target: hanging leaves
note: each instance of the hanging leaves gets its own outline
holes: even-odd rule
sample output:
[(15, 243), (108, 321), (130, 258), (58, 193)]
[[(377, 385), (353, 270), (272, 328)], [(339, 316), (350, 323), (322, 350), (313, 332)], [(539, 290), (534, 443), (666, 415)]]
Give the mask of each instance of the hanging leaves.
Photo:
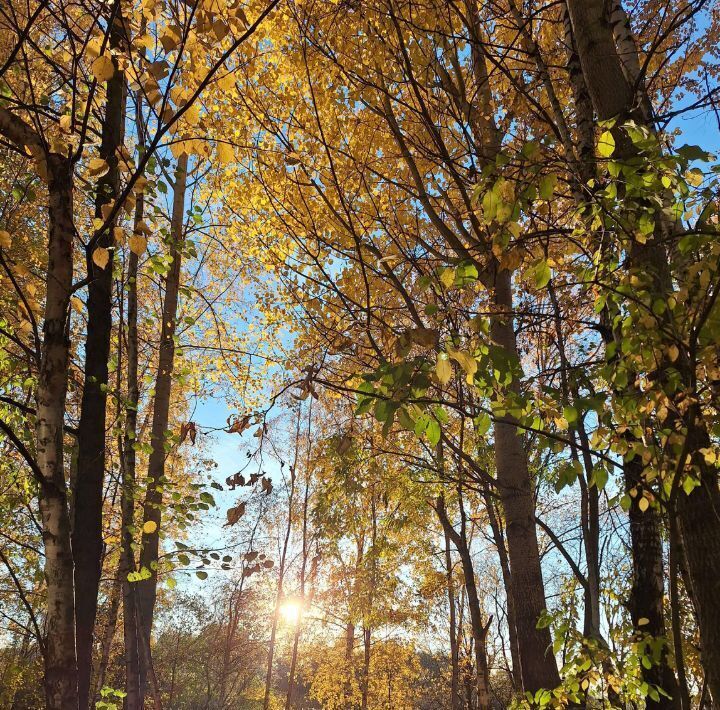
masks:
[(227, 514), (227, 522), (225, 523), (225, 527), (232, 526), (236, 524), (241, 518), (245, 514), (246, 508), (246, 503), (241, 503), (236, 506), (228, 509)]
[(110, 258), (110, 254), (109, 250), (103, 247), (96, 247), (92, 254), (92, 260), (94, 264), (103, 269), (107, 266)]
[(91, 66), (91, 70), (97, 81), (102, 83), (111, 79), (115, 72), (115, 67), (111, 55), (103, 54), (95, 59)]

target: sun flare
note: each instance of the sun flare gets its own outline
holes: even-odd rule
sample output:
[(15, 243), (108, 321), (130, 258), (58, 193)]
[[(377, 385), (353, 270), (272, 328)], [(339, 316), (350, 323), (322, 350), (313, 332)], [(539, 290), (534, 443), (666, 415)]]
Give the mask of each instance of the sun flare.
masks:
[(280, 615), (282, 619), (286, 624), (291, 625), (297, 624), (300, 618), (302, 610), (302, 605), (300, 601), (296, 599), (287, 599), (280, 607)]

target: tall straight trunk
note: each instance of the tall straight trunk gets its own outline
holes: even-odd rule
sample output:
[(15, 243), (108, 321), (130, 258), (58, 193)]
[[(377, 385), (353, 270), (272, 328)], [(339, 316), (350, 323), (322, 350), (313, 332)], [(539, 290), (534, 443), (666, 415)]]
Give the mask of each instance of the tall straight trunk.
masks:
[(93, 684), (93, 688), (90, 696), (93, 708), (98, 698), (99, 691), (104, 687), (112, 649), (113, 642), (115, 634), (122, 593), (122, 570), (118, 569), (111, 592), (108, 608), (108, 617), (102, 639), (100, 653), (100, 660)]
[[(87, 330), (84, 352), (84, 381), (78, 432), (78, 447), (77, 478), (73, 492), (74, 513), (72, 538), (75, 570), (76, 616), (76, 631), (79, 704), (83, 709), (88, 707), (92, 672), (93, 640), (102, 563), (102, 501), (105, 467), (108, 364), (112, 323), (112, 303), (113, 225), (109, 225), (98, 238), (97, 247), (109, 250), (108, 262), (103, 269), (92, 260), (95, 247), (87, 248), (86, 258), (88, 275)], [(98, 181), (94, 217), (101, 219), (104, 206), (115, 201), (119, 188), (118, 149), (122, 143), (125, 89), (124, 76), (114, 59), (115, 72), (107, 83), (105, 113), (102, 127), (100, 156), (109, 166), (107, 173)], [(114, 2), (112, 10), (113, 14), (109, 43), (114, 48), (122, 46), (124, 39), (124, 27), (119, 2)]]
[(519, 687), (522, 676), (521, 665), (514, 606), (514, 595), (512, 589), (512, 578), (504, 534), (489, 490), (485, 486), (483, 493), (494, 542), (498, 555), (506, 598), (506, 610), (509, 641), (512, 665), (512, 681), (515, 688)]
[(448, 617), (451, 667), (451, 701), (450, 706), (451, 710), (460, 710), (461, 700), (459, 694), (459, 659), (456, 630), (456, 604), (453, 574), (453, 566), (450, 545), (450, 538), (443, 525), (444, 541), (445, 545), (444, 549), (445, 557), (446, 579), (449, 613)]
[(42, 351), (37, 391), (36, 458), (42, 477), (39, 499), (45, 560), (44, 573), (47, 586), (45, 627), (46, 641), (44, 684), (48, 710), (74, 710), (78, 708), (76, 647), (75, 642), (75, 597), (70, 522), (64, 469), (63, 430), (69, 366), (69, 299), (72, 282), (74, 225), (73, 220), (73, 168), (71, 162), (51, 155), (48, 160), (49, 176), (49, 217), (50, 227)]
[[(128, 269), (125, 289), (127, 306), (126, 321), (126, 348), (127, 370), (126, 375), (127, 397), (125, 411), (125, 422), (121, 447), (121, 556), (123, 611), (123, 625), (125, 688), (126, 695), (122, 703), (125, 710), (140, 710), (141, 704), (140, 681), (140, 652), (138, 642), (139, 629), (136, 602), (136, 585), (128, 581), (128, 575), (136, 570), (133, 533), (135, 513), (136, 477), (136, 452), (134, 447), (137, 437), (137, 420), (139, 403), (138, 356), (138, 255), (130, 250), (128, 258)], [(139, 151), (145, 149), (145, 129), (142, 110), (143, 103), (142, 92), (138, 91), (135, 96), (135, 124)], [(133, 232), (137, 235), (144, 217), (144, 194), (141, 190), (137, 196), (134, 217)]]
[[(533, 487), (528, 468), (527, 454), (520, 433), (510, 417), (505, 417), (504, 421), (495, 423), (495, 455), (498, 489), (504, 512), (520, 660), (523, 690), (533, 693), (542, 688), (555, 688), (560, 681), (548, 628), (537, 628), (538, 621), (546, 606), (535, 519)], [(512, 313), (513, 309), (511, 275), (506, 269), (496, 273), (494, 299), (497, 310), (491, 321), (491, 336), (494, 342), (503, 349), (509, 358), (518, 359), (518, 352)], [(514, 380), (511, 386), (511, 394), (519, 392), (519, 381)]]
[(283, 587), (288, 548), (292, 530), (293, 505), (295, 493), (300, 433), (301, 409), (299, 404), (296, 423), (294, 458), (290, 470), (290, 489), (288, 503), (288, 516), (278, 570), (278, 580), (275, 604), (273, 611), (266, 672), (263, 705), (264, 710), (269, 709), (274, 657), (278, 619), (281, 604), (284, 593)]
[[(697, 609), (703, 661), (711, 692), (715, 698), (720, 697), (720, 609), (716, 601), (720, 589), (716, 578), (707, 575), (707, 569), (717, 569), (720, 564), (720, 496), (716, 472), (708, 469), (696, 449), (707, 445), (709, 438), (701, 418), (694, 416), (691, 407), (686, 410), (687, 446), (700, 470), (701, 485), (688, 496), (680, 493), (670, 514), (677, 512), (683, 545), (688, 552), (688, 571)], [(638, 102), (637, 93), (643, 77), (635, 76), (639, 62), (633, 58), (628, 20), (617, 20), (622, 14), (617, 2), (610, 18), (602, 2), (566, 0), (586, 81), (599, 119), (632, 118), (641, 123), (651, 121), (649, 102), (646, 95)], [(662, 234), (657, 234), (644, 245), (633, 248), (629, 256), (629, 267), (653, 272), (656, 296), (666, 301), (672, 290), (672, 281), (666, 254), (662, 246)], [(662, 563), (658, 513), (652, 507), (644, 514), (634, 513), (631, 506), (631, 533), (639, 534), (640, 524), (649, 527), (632, 545), (639, 557), (635, 567), (645, 559), (649, 567), (647, 574), (652, 575), (651, 564), (657, 569)], [(661, 586), (656, 582), (633, 594), (633, 604), (647, 604), (641, 615), (649, 619), (657, 618), (662, 606)], [(631, 158), (636, 152), (630, 141), (616, 129), (616, 159)], [(643, 465), (635, 460), (626, 463), (626, 481), (642, 485)], [(674, 674), (667, 663), (663, 663), (664, 689), (674, 696), (678, 695)], [(695, 380), (692, 367), (681, 359), (675, 366), (687, 387)], [(651, 629), (644, 625), (643, 630), (654, 635), (664, 635), (664, 625)], [(668, 380), (663, 364), (658, 372), (661, 383)], [(670, 703), (662, 699), (660, 705), (670, 707)], [(602, 70), (596, 64), (603, 57)]]
[[(138, 305), (137, 292), (138, 256), (131, 252), (129, 258), (127, 292), (127, 402), (122, 448), (121, 476), (121, 557), (123, 612), (124, 663), (125, 667), (125, 691), (124, 706), (126, 710), (140, 710), (140, 668), (138, 638), (139, 631), (136, 604), (136, 584), (128, 581), (128, 575), (136, 570), (133, 536), (136, 480), (136, 453), (134, 448), (137, 430), (137, 413), (139, 397), (138, 374), (138, 342), (137, 323)], [(138, 195), (135, 217), (136, 226), (142, 219), (143, 211), (143, 197)]]
[(306, 587), (307, 565), (309, 554), (308, 530), (309, 514), (311, 463), (310, 459), (311, 449), (312, 401), (311, 399), (308, 414), (307, 441), (307, 452), (305, 470), (305, 485), (303, 501), (302, 536), (302, 555), (300, 575), (300, 593), (302, 604), (294, 632), (288, 683), (288, 689), (286, 703), (286, 710), (290, 710), (292, 706), (300, 635), (302, 630), (303, 613), (312, 601), (312, 588), (310, 598), (306, 600)]
[(362, 676), (361, 699), (361, 710), (367, 710), (368, 706), (369, 692), (369, 682), (371, 655), (371, 650), (372, 630), (370, 626), (363, 625), (363, 661)]
[(477, 706), (478, 710), (488, 710), (490, 706), (489, 672), (486, 649), (486, 636), (489, 625), (483, 625), (482, 615), (473, 566), (466, 530), (466, 517), (461, 494), (459, 498), (460, 518), (460, 532), (456, 531), (449, 520), (443, 497), (438, 498), (435, 508), (446, 535), (451, 539), (460, 557), (463, 568), (463, 572), (475, 652)]
[(696, 607), (701, 645), (701, 657), (714, 707), (720, 702), (720, 594), (720, 575), (716, 574), (720, 567), (720, 494), (717, 469), (707, 465), (699, 449), (711, 447), (710, 438), (700, 422), (700, 414), (694, 404), (688, 416), (691, 422), (688, 427), (689, 450), (693, 452), (693, 462), (699, 471), (699, 485), (688, 495), (679, 490), (672, 514), (676, 512), (682, 541), (685, 553), (694, 602)]
[[(188, 161), (187, 153), (183, 153), (176, 164), (169, 246), (169, 251), (172, 261), (166, 280), (161, 318), (162, 318), (151, 434), (152, 451), (149, 457), (147, 491), (143, 509), (143, 529), (149, 523), (154, 523), (154, 529), (149, 532), (143, 532), (140, 559), (140, 567), (149, 571), (149, 577), (137, 583), (136, 592), (136, 612), (138, 616), (139, 642), (143, 647), (148, 646), (152, 630), (157, 587), (157, 565), (159, 550), (159, 538), (162, 519), (163, 489), (165, 485), (166, 442), (171, 396), (175, 349), (175, 333), (180, 282), (183, 245), (183, 233)], [(141, 657), (141, 696), (145, 692), (148, 664), (142, 660), (147, 653), (143, 653)]]
[(49, 230), (45, 304), (36, 400), (36, 410), (34, 471), (39, 483), (38, 497), (45, 559), (44, 572), (47, 589), (45, 627), (47, 637), (44, 661), (44, 687), (47, 710), (77, 710), (77, 663), (75, 647), (75, 602), (70, 520), (65, 475), (63, 442), (65, 409), (69, 369), (69, 301), (72, 287), (74, 226), (73, 217), (73, 161), (63, 156), (47, 151), (43, 141), (28, 124), (0, 105), (0, 134), (22, 150), (29, 149), (38, 162), (44, 162), (47, 169)]

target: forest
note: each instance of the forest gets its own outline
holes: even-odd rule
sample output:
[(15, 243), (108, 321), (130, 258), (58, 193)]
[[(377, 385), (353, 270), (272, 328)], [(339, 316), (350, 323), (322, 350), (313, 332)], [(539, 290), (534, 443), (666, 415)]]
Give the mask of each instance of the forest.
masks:
[(720, 6), (718, 0), (0, 0), (0, 710), (479, 710), (526, 709), (712, 710), (720, 707)]

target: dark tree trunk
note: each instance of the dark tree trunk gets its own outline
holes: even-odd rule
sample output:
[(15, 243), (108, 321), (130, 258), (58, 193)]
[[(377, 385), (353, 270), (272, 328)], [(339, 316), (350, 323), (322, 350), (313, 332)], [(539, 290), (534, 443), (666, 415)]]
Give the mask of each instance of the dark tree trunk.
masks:
[[(86, 258), (89, 279), (87, 306), (88, 319), (85, 345), (84, 382), (78, 433), (77, 479), (73, 493), (74, 514), (72, 542), (75, 568), (76, 628), (79, 703), (82, 709), (89, 707), (92, 670), (93, 640), (102, 563), (102, 502), (105, 466), (108, 365), (112, 324), (112, 303), (113, 225), (109, 225), (99, 236), (96, 247), (108, 250), (109, 262), (102, 268), (93, 262), (94, 245), (87, 249)], [(109, 171), (98, 181), (94, 217), (102, 219), (103, 207), (116, 199), (119, 184), (118, 149), (122, 143), (125, 88), (124, 74), (116, 68), (114, 75), (107, 83), (107, 95), (101, 139), (100, 156), (109, 164)], [(114, 18), (110, 38), (110, 46), (121, 47), (124, 31), (118, 2), (113, 5)]]
[(485, 489), (483, 494), (495, 545), (498, 554), (506, 599), (506, 610), (509, 641), (512, 665), (512, 679), (514, 687), (518, 689), (522, 677), (520, 656), (514, 607), (514, 595), (512, 591), (512, 581), (508, 556), (505, 543), (505, 537), (495, 509), (495, 504), (489, 491)]

